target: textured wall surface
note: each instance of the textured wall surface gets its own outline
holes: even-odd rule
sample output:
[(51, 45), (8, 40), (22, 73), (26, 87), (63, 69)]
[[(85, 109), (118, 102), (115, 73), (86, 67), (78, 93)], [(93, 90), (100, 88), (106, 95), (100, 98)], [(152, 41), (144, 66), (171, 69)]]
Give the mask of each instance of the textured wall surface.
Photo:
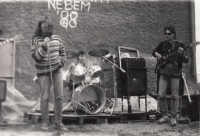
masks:
[[(163, 34), (163, 28), (168, 25), (174, 25), (177, 31), (177, 39), (182, 40), (187, 46), (191, 41), (191, 31), (190, 2), (188, 1), (180, 2), (182, 1), (124, 1), (114, 2), (116, 1), (104, 2), (90, 2), (90, 7), (89, 11), (83, 8), (76, 11), (78, 13), (77, 26), (73, 28), (68, 27), (67, 30), (58, 23), (61, 19), (61, 10), (58, 12), (52, 8), (48, 9), (48, 2), (14, 2), (0, 3), (0, 29), (4, 32), (0, 37), (3, 38), (9, 38), (21, 33), (25, 38), (16, 43), (16, 71), (15, 84), (17, 89), (30, 99), (34, 99), (38, 97), (39, 89), (37, 85), (32, 80), (35, 75), (34, 61), (32, 59), (30, 53), (30, 49), (32, 37), (38, 22), (46, 16), (51, 18), (55, 27), (55, 33), (60, 35), (67, 51), (71, 51), (75, 52), (82, 50), (89, 51), (95, 49), (106, 49), (112, 54), (117, 54), (116, 48), (119, 46), (127, 46), (138, 49), (141, 57), (146, 59), (147, 67), (147, 75), (148, 93), (156, 92), (156, 75), (154, 74), (154, 70), (156, 62), (156, 59), (152, 57), (151, 53), (154, 48), (165, 38)], [(112, 65), (108, 63), (102, 62), (100, 58), (87, 55), (87, 60), (88, 64), (96, 64), (100, 65), (102, 69), (108, 68), (112, 68)], [(188, 84), (191, 91), (196, 90), (195, 80), (191, 76), (191, 68), (190, 63), (188, 65), (184, 65), (184, 71), (188, 77)], [(109, 95), (113, 93), (112, 71), (107, 71), (106, 81)], [(65, 69), (67, 69), (68, 65), (76, 59), (67, 59)], [(75, 10), (71, 9), (69, 13)], [(188, 53), (190, 56), (190, 52), (188, 49)], [(103, 80), (102, 83), (106, 83)]]

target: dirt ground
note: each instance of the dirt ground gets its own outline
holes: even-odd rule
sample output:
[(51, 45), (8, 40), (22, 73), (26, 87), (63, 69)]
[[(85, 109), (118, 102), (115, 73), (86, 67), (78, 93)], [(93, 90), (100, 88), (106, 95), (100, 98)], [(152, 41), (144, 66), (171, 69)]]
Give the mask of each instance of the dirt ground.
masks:
[(68, 123), (64, 125), (68, 128), (67, 132), (58, 132), (53, 124), (51, 125), (49, 130), (47, 131), (42, 131), (40, 128), (41, 123), (31, 124), (24, 124), (0, 125), (0, 135), (3, 136), (198, 136), (200, 135), (199, 122), (182, 123), (178, 123), (176, 127), (171, 127), (168, 123), (160, 124), (153, 122), (145, 121), (147, 122), (139, 122), (117, 123), (99, 124), (95, 124), (87, 123), (82, 125), (70, 124)]

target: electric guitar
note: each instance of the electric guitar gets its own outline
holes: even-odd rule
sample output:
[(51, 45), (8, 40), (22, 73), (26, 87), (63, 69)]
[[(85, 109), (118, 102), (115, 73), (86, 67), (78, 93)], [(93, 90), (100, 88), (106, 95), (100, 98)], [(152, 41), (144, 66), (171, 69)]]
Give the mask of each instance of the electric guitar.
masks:
[[(6, 44), (5, 43), (12, 42), (12, 41), (17, 41), (17, 40), (20, 40), (24, 38), (23, 35), (20, 34), (20, 35), (15, 35), (13, 38), (10, 38), (10, 39), (2, 39), (4, 41), (0, 42), (0, 45)], [(1, 40), (1, 39), (0, 40)]]
[[(158, 69), (162, 69), (166, 67), (167, 64), (173, 61), (174, 60), (169, 59), (172, 58), (178, 51), (179, 50), (172, 52), (168, 54), (161, 56), (163, 57), (159, 59), (156, 66), (155, 70), (155, 74)], [(194, 45), (196, 45), (200, 43), (200, 42), (192, 42), (190, 45), (183, 48), (184, 51), (190, 47)]]

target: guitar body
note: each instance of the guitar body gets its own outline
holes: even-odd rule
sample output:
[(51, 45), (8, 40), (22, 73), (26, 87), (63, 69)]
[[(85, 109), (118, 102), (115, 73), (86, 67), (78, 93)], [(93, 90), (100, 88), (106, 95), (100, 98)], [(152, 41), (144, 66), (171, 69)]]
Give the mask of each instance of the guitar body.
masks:
[(157, 66), (162, 69), (165, 68), (168, 63), (164, 58), (161, 58), (158, 62)]

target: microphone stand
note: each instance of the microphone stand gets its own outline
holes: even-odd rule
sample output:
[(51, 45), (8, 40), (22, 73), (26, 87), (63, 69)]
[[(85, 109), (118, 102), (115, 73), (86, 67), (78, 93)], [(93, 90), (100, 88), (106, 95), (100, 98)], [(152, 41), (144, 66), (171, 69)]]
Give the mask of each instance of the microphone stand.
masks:
[[(113, 56), (113, 62), (109, 60), (103, 56), (99, 53), (99, 57), (100, 56), (104, 59), (108, 61), (108, 62), (112, 64), (113, 74), (113, 78), (114, 92), (114, 102), (109, 101), (111, 100), (108, 101), (112, 103), (109, 105), (112, 105), (111, 115), (112, 115), (115, 107), (117, 107), (119, 110), (119, 106), (117, 104), (117, 89), (116, 74), (116, 67), (121, 70), (121, 71), (125, 73), (126, 71), (121, 68), (118, 67), (115, 63), (116, 59), (115, 61), (115, 56)], [(125, 104), (121, 101), (120, 100), (120, 104), (125, 106)]]

